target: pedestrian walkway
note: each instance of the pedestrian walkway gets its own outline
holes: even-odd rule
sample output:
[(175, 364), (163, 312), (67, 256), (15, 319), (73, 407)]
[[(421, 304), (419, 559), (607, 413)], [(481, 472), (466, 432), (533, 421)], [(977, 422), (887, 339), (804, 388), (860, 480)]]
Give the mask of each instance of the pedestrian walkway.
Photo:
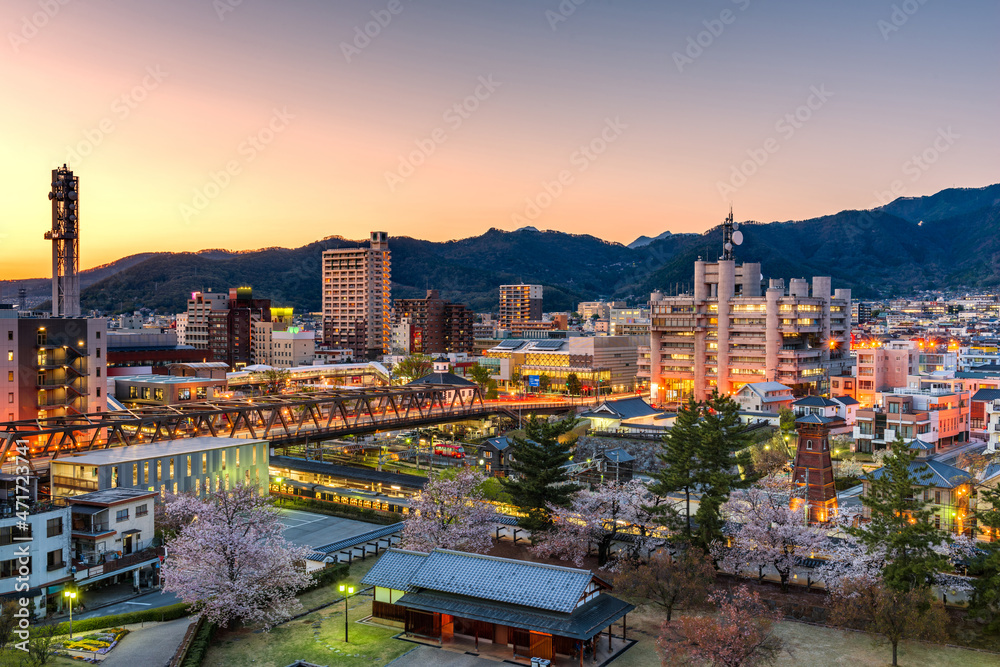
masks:
[(117, 667), (156, 666), (166, 664), (178, 649), (191, 623), (195, 622), (196, 617), (192, 616), (161, 623), (140, 625), (136, 624), (125, 626), (131, 630), (108, 655), (101, 664), (105, 667)]

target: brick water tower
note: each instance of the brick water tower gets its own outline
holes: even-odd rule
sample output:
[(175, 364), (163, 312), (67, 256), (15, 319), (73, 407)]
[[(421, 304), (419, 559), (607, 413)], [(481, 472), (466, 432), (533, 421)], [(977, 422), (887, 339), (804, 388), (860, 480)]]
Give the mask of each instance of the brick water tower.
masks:
[(791, 510), (802, 511), (809, 523), (826, 523), (837, 510), (837, 498), (833, 474), (829, 437), (830, 425), (833, 419), (814, 414), (809, 414), (798, 418), (795, 422), (798, 434), (797, 447), (794, 465), (793, 482), (800, 492), (791, 501)]

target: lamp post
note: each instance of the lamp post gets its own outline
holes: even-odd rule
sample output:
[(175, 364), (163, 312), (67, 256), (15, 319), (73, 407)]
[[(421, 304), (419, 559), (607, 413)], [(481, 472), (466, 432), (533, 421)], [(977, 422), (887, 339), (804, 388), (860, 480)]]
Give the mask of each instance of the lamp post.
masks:
[(348, 597), (354, 594), (355, 590), (353, 586), (346, 586), (342, 583), (339, 587), (340, 592), (344, 593), (345, 609), (345, 643), (349, 643), (348, 609)]
[(75, 591), (65, 590), (63, 595), (69, 600), (69, 635), (71, 640), (73, 638), (72, 623), (72, 610), (73, 600), (77, 597), (77, 593)]

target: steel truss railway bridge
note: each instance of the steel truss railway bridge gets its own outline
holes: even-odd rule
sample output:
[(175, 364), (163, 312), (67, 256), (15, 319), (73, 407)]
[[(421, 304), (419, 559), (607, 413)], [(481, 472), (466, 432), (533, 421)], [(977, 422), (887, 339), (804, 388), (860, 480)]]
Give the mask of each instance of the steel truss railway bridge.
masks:
[(309, 440), (400, 429), (505, 413), (516, 418), (518, 409), (524, 412), (550, 412), (571, 410), (573, 405), (562, 402), (542, 402), (527, 404), (485, 403), (479, 386), (426, 385), (329, 390), (239, 399), (218, 399), (166, 406), (146, 406), (122, 410), (0, 423), (0, 461), (5, 462), (17, 451), (16, 442), (27, 440), (28, 459), (53, 460), (62, 455), (91, 450), (200, 436), (264, 438), (279, 447)]

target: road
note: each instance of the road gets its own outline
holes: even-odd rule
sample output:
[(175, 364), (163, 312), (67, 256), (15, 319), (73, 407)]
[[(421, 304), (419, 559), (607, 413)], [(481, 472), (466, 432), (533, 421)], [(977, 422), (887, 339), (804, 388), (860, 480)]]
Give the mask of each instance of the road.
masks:
[(169, 593), (163, 593), (159, 591), (154, 591), (126, 601), (109, 605), (80, 613), (74, 612), (73, 617), (75, 621), (93, 617), (100, 617), (137, 611), (153, 609), (171, 605), (180, 602), (176, 595)]

